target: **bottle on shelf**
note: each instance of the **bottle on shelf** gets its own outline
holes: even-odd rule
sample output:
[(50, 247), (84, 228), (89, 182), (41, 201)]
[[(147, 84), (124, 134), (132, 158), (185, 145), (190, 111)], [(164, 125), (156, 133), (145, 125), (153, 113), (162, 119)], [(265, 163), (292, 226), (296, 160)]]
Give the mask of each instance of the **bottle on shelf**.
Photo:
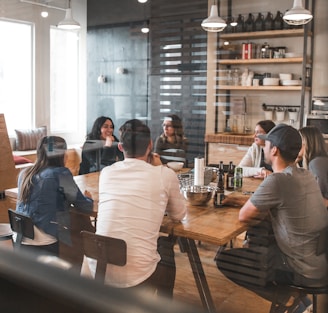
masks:
[(264, 21), (264, 30), (272, 30), (273, 28), (273, 16), (271, 12), (268, 12), (266, 17)]
[(235, 32), (239, 33), (240, 32), (244, 32), (244, 16), (240, 14), (239, 14), (236, 21), (237, 23), (237, 25), (235, 27)]
[(273, 21), (273, 29), (276, 30), (282, 30), (284, 26), (283, 24), (284, 24), (283, 18), (283, 14), (278, 10), (276, 15)]
[(229, 191), (233, 191), (234, 189), (234, 166), (232, 161), (230, 161), (229, 164), (228, 171), (226, 177), (226, 189)]
[(252, 13), (249, 13), (247, 18), (244, 23), (244, 28), (245, 32), (250, 32), (254, 31), (255, 26), (254, 23), (254, 17)]
[(234, 190), (236, 191), (240, 191), (242, 190), (243, 180), (243, 169), (240, 167), (236, 167), (234, 173)]
[[(217, 207), (221, 207), (223, 206), (222, 202), (224, 198), (224, 171), (219, 169), (218, 174), (218, 181), (217, 186), (214, 197), (214, 206)], [(223, 170), (223, 162), (222, 164), (222, 168)]]
[(264, 17), (262, 13), (258, 13), (258, 15), (256, 19), (255, 18), (254, 27), (255, 31), (263, 31), (264, 29)]

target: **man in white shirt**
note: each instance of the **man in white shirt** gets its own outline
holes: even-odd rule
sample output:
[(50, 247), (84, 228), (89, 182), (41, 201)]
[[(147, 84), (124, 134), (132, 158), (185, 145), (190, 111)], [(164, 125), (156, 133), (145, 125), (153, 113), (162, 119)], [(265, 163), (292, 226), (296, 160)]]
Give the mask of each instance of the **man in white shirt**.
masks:
[[(159, 231), (165, 213), (174, 220), (179, 221), (183, 219), (186, 213), (185, 201), (180, 193), (178, 178), (175, 172), (163, 165), (155, 166), (151, 164), (156, 159), (151, 152), (153, 147), (149, 128), (139, 120), (134, 119), (126, 122), (120, 129), (120, 139), (119, 148), (124, 152), (124, 160), (104, 168), (100, 174), (99, 189), (99, 204), (96, 234), (118, 238), (125, 240), (127, 244), (127, 264), (122, 267), (108, 265), (105, 282), (115, 287), (124, 288), (137, 286), (148, 287), (160, 294), (172, 297), (175, 277), (175, 268), (173, 246), (175, 242), (170, 242), (170, 238), (159, 238)], [(84, 269), (87, 264), (94, 277), (95, 269), (95, 261), (88, 258), (88, 262), (84, 262)], [(169, 252), (166, 256), (159, 255), (163, 251)]]

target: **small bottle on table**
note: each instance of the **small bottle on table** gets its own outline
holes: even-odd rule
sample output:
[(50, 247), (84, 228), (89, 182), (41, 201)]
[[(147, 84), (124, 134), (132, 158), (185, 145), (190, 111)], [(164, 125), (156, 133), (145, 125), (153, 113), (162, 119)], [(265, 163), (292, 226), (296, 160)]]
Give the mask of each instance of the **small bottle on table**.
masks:
[(222, 202), (224, 198), (224, 179), (223, 162), (222, 164), (222, 169), (221, 171), (219, 167), (218, 176), (218, 181), (217, 186), (214, 197), (214, 206), (217, 207), (221, 207), (223, 206)]

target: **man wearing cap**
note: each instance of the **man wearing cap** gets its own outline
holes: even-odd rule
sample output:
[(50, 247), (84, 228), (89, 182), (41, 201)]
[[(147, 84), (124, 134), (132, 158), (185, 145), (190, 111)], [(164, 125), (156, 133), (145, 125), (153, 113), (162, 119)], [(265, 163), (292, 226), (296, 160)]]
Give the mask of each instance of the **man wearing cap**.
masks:
[[(239, 214), (239, 220), (251, 224), (250, 228), (257, 227), (253, 224), (262, 224), (264, 220), (268, 222), (272, 228), (272, 238), (268, 237), (265, 245), (260, 239), (259, 244), (245, 248), (226, 250), (217, 255), (216, 259), (218, 268), (230, 279), (270, 301), (279, 300), (275, 312), (304, 312), (307, 305), (302, 304), (302, 296), (292, 293), (290, 289), (283, 285), (292, 284), (307, 286), (326, 286), (328, 279), (328, 263), (324, 253), (317, 255), (317, 245), (320, 232), (328, 226), (328, 213), (323, 203), (318, 185), (310, 171), (295, 167), (295, 161), (302, 145), (302, 141), (298, 131), (289, 125), (279, 124), (266, 135), (259, 135), (258, 137), (265, 140), (264, 155), (266, 163), (272, 165), (273, 173), (264, 180), (253, 195), (242, 207)], [(255, 257), (248, 257), (251, 255), (258, 255)], [(257, 265), (258, 270), (254, 270)]]

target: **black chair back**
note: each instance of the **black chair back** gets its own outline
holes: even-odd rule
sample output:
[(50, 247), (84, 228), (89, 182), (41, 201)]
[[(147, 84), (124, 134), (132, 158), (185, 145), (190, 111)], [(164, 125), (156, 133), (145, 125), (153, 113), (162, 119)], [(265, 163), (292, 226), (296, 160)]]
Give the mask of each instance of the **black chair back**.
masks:
[(83, 246), (84, 254), (88, 257), (97, 260), (97, 265), (95, 278), (103, 283), (105, 279), (107, 264), (111, 264), (119, 266), (123, 266), (126, 264), (127, 252), (127, 246), (125, 240), (115, 238), (98, 235), (94, 233), (86, 231), (82, 231), (81, 233), (83, 241)]
[(34, 239), (34, 224), (31, 218), (30, 217), (23, 214), (17, 212), (11, 209), (8, 209), (8, 212), (10, 224), (12, 231), (17, 233), (17, 237), (15, 242), (15, 246), (20, 246), (22, 241), (22, 238), (25, 237), (32, 239)]

